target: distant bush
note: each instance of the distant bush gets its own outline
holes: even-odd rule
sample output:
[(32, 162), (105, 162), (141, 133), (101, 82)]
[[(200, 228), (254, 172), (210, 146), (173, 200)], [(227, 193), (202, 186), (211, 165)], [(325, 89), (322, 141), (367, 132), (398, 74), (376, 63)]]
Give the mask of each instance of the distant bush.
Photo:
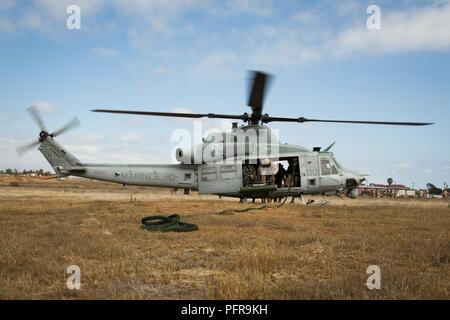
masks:
[(18, 182), (10, 182), (9, 185), (11, 187), (19, 187), (20, 186)]

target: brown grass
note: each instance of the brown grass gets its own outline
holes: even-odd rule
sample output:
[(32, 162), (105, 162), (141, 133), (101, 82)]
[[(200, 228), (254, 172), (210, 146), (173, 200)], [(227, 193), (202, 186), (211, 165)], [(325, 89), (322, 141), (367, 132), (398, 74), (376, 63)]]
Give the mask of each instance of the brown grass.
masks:
[[(9, 187), (7, 180), (0, 189), (0, 299), (7, 299), (404, 299), (450, 299), (450, 272), (448, 267), (450, 254), (450, 212), (448, 203), (442, 201), (358, 200), (354, 202), (332, 198), (329, 206), (286, 205), (282, 208), (219, 216), (210, 213), (219, 210), (252, 206), (210, 197), (172, 195), (169, 191), (135, 188), (125, 189), (107, 184), (89, 183), (84, 181), (19, 183), (19, 187)], [(150, 233), (140, 228), (140, 218), (153, 213), (167, 214), (180, 213), (185, 221), (198, 224), (201, 230), (191, 233)], [(382, 273), (382, 290), (369, 291), (365, 285), (367, 279), (366, 268), (372, 264), (380, 265)], [(82, 291), (69, 291), (66, 287), (66, 268), (73, 264), (81, 267)]]

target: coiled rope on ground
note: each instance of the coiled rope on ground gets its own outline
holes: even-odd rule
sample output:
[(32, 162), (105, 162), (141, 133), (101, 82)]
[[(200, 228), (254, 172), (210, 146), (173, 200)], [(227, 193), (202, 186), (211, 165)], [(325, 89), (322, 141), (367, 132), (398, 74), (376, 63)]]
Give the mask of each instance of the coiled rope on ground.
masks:
[(172, 231), (175, 232), (189, 232), (196, 231), (199, 229), (197, 225), (189, 223), (181, 222), (180, 219), (180, 215), (174, 214), (167, 217), (158, 215), (159, 216), (150, 216), (142, 218), (141, 223), (142, 221), (142, 228), (149, 231), (168, 232)]
[[(142, 228), (149, 231), (160, 232), (190, 232), (199, 230), (198, 226), (194, 224), (182, 222), (180, 221), (181, 217), (177, 214), (172, 214), (174, 215), (166, 216), (159, 215), (143, 217), (141, 221), (142, 223)], [(279, 208), (283, 206), (286, 202), (287, 196), (283, 202), (275, 206), (264, 205), (259, 207), (252, 207), (240, 209), (228, 209), (210, 213), (206, 213), (209, 215), (213, 214), (218, 215), (231, 215), (235, 213), (240, 213), (259, 210), (274, 208)], [(187, 217), (192, 217), (192, 215), (188, 215)]]
[[(153, 216), (149, 216), (145, 217), (141, 220), (142, 224), (142, 228), (149, 231), (164, 232), (189, 232), (196, 231), (200, 228), (195, 224), (187, 223), (180, 221), (180, 215), (174, 214), (167, 217), (159, 215)], [(235, 213), (239, 213), (251, 211), (261, 210), (271, 208), (279, 208), (283, 206), (286, 202), (292, 186), (290, 186), (285, 196), (283, 201), (277, 205), (272, 207), (268, 205), (264, 205), (259, 207), (252, 207), (240, 209), (228, 209), (207, 214), (226, 215), (231, 215)], [(296, 164), (294, 164), (294, 171), (296, 167)]]

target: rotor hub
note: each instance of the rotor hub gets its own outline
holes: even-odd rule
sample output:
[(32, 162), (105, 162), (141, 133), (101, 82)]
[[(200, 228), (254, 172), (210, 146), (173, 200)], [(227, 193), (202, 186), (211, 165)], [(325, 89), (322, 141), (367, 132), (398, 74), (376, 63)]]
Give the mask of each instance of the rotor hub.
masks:
[(45, 131), (41, 131), (39, 135), (39, 140), (40, 142), (44, 142), (50, 135), (49, 133)]

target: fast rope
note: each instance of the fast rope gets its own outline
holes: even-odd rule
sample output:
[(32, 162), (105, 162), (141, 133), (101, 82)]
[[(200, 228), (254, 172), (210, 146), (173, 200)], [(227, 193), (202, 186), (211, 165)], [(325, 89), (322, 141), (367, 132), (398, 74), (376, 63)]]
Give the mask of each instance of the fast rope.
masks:
[[(197, 225), (188, 223), (181, 222), (179, 214), (174, 214), (167, 217), (158, 215), (159, 216), (151, 216), (145, 217), (141, 220), (142, 224), (142, 228), (149, 231), (164, 232), (189, 232), (196, 231), (199, 229)], [(292, 184), (288, 190), (285, 196), (283, 201), (279, 204), (275, 206), (264, 205), (259, 207), (253, 207), (241, 209), (228, 209), (212, 213), (218, 215), (231, 215), (235, 213), (239, 213), (273, 208), (279, 208), (285, 205), (288, 198), (289, 193), (292, 187)], [(295, 172), (296, 164), (294, 164), (293, 172)]]
[(178, 214), (174, 214), (167, 217), (163, 216), (151, 216), (145, 217), (141, 220), (142, 224), (142, 228), (149, 231), (158, 232), (171, 232), (169, 231), (178, 232), (189, 232), (196, 231), (199, 229), (197, 225), (183, 222), (180, 221), (180, 217)]

